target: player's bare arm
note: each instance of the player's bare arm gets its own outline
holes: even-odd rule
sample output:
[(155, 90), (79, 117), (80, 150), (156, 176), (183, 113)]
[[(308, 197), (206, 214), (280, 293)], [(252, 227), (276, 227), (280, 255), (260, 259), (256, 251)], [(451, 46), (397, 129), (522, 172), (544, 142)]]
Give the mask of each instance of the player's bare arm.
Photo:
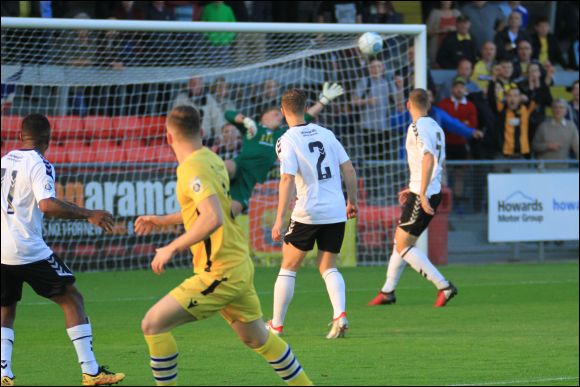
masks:
[(138, 217), (135, 223), (135, 233), (140, 236), (145, 235), (149, 235), (155, 228), (180, 224), (183, 224), (182, 216), (180, 212), (174, 213), (161, 216), (153, 215), (146, 215)]
[(272, 239), (277, 242), (282, 241), (282, 232), (283, 222), (285, 218), (290, 202), (294, 195), (295, 185), (295, 176), (288, 174), (283, 174), (280, 179), (279, 192), (279, 200), (276, 220), (274, 225), (272, 229)]
[(86, 219), (88, 222), (97, 226), (108, 232), (112, 231), (113, 225), (113, 216), (108, 211), (98, 210), (91, 210), (77, 206), (74, 204), (70, 203), (54, 198), (49, 198), (39, 201), (39, 209), (43, 212), (45, 216), (64, 219)]
[(199, 215), (192, 228), (166, 246), (159, 248), (151, 264), (153, 271), (157, 274), (163, 273), (165, 265), (170, 261), (177, 252), (185, 251), (194, 245), (207, 238), (223, 224), (223, 215), (217, 195), (212, 195), (198, 203), (198, 207)]
[(358, 212), (357, 180), (356, 172), (350, 160), (340, 165), (341, 172), (344, 180), (347, 192), (347, 205), (346, 209), (348, 218), (351, 219), (357, 216)]
[(435, 213), (429, 202), (429, 200), (426, 195), (426, 193), (433, 171), (434, 166), (435, 164), (434, 155), (430, 153), (424, 153), (422, 161), (422, 171), (421, 186), (420, 195), (421, 205), (423, 209), (426, 213), (430, 215), (434, 215)]
[(407, 200), (408, 195), (411, 193), (410, 189), (408, 188), (406, 188), (402, 190), (398, 193), (398, 196), (400, 205), (404, 205)]

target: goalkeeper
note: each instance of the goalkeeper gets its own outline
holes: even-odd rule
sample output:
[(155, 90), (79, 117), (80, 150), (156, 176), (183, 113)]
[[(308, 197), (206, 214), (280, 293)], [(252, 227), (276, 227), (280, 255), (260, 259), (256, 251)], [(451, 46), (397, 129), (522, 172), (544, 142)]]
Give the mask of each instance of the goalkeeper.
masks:
[[(235, 111), (226, 111), (225, 116), (226, 120), (236, 126), (242, 134), (243, 140), (241, 152), (235, 159), (225, 161), (230, 179), (230, 192), (232, 199), (232, 215), (236, 216), (247, 210), (251, 194), (255, 185), (264, 182), (276, 159), (275, 145), (277, 141), (289, 128), (283, 124), (283, 117), (279, 108), (273, 107), (263, 113), (259, 123)], [(310, 122), (319, 114), (321, 110), (333, 100), (344, 93), (342, 86), (336, 83), (331, 84), (325, 81), (318, 103), (309, 108), (305, 115), (305, 121)]]

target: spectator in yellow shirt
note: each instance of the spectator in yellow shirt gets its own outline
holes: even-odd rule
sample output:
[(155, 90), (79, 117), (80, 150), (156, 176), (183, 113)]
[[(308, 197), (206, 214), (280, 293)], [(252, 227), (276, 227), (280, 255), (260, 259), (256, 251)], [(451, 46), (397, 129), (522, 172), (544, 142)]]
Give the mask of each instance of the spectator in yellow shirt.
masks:
[(481, 59), (475, 63), (474, 70), (471, 77), (472, 81), (474, 81), (485, 94), (487, 94), (488, 85), (490, 80), (492, 80), (492, 73), (493, 67), (496, 62), (496, 54), (497, 50), (495, 44), (490, 41), (484, 43), (481, 50)]
[(553, 64), (559, 64), (563, 67), (566, 67), (566, 63), (562, 54), (560, 47), (556, 38), (550, 31), (550, 26), (547, 17), (539, 17), (534, 24), (535, 33), (532, 35), (531, 40), (533, 51), (532, 58), (537, 60), (544, 66), (548, 61)]

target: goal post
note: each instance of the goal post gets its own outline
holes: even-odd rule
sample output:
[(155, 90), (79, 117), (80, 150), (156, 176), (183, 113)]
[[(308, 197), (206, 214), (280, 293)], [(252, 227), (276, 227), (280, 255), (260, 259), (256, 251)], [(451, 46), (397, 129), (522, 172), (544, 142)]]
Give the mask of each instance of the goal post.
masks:
[(426, 25), (384, 24), (327, 24), (305, 23), (265, 23), (243, 22), (230, 23), (220, 22), (188, 22), (166, 21), (151, 21), (74, 19), (23, 18), (1, 17), (2, 28), (60, 30), (87, 30), (159, 32), (215, 32), (266, 33), (351, 34), (360, 34), (371, 31), (383, 34), (396, 35), (394, 34), (409, 35), (414, 37), (415, 84), (416, 88), (427, 88), (427, 34)]
[[(384, 264), (389, 255), (398, 214), (397, 193), (407, 182), (408, 171), (404, 158), (404, 139), (408, 122), (400, 97), (407, 95), (412, 87), (427, 88), (426, 26), (420, 25), (165, 22), (75, 19), (2, 18), (2, 154), (16, 147), (19, 121), (29, 113), (41, 113), (48, 116), (53, 128), (53, 139), (46, 157), (56, 166), (58, 196), (91, 208), (103, 208), (112, 211), (118, 223), (112, 235), (104, 235), (87, 223), (46, 220), (44, 230), (47, 241), (75, 270), (128, 269), (146, 267), (155, 249), (181, 233), (181, 228), (163, 229), (149, 237), (136, 237), (133, 228), (135, 217), (146, 213), (163, 214), (178, 210), (175, 198), (175, 160), (164, 140), (164, 117), (176, 103), (190, 103), (199, 107), (203, 115), (204, 141), (224, 158), (232, 158), (239, 154), (240, 135), (226, 133), (223, 111), (234, 110), (258, 120), (265, 109), (279, 106), (281, 93), (288, 87), (300, 87), (308, 93), (311, 106), (317, 101), (324, 82), (339, 82), (346, 93), (324, 108), (314, 121), (334, 131), (349, 153), (359, 175), (361, 211), (357, 224), (352, 225), (352, 240), (356, 242), (356, 262), (360, 265)], [(246, 218), (240, 218), (249, 236), (252, 255), (271, 264), (280, 247), (268, 237), (277, 200), (277, 170), (274, 166), (267, 180), (255, 187)], [(358, 36), (367, 31), (378, 32), (384, 39), (383, 51), (375, 57), (365, 57), (357, 49)], [(386, 85), (384, 104), (360, 105), (359, 101), (379, 92), (375, 85)], [(370, 66), (377, 58), (384, 66), (376, 84)], [(191, 265), (188, 253), (175, 260), (175, 266)], [(373, 119), (381, 124), (375, 133), (364, 127)]]

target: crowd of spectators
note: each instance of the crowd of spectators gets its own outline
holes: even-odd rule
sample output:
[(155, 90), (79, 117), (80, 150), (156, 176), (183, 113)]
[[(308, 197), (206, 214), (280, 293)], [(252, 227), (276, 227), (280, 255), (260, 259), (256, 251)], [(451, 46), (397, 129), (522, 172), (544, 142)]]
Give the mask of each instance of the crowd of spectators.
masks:
[[(441, 2), (440, 7), (431, 11), (429, 29), (431, 43), (438, 44), (437, 50), (430, 46), (430, 55), (435, 55), (436, 63), (431, 62), (431, 68), (457, 69), (456, 75), (438, 89), (439, 106), (452, 116), (485, 134), (482, 139), (459, 140), (452, 132), (447, 135), (448, 159), (461, 159), (481, 157), (515, 159), (537, 157), (545, 159), (556, 156), (567, 158), (571, 156), (578, 157), (578, 138), (570, 135), (553, 136), (553, 141), (572, 141), (559, 144), (560, 152), (545, 152), (545, 146), (535, 147), (537, 136), (546, 137), (546, 131), (556, 132), (545, 128), (548, 122), (557, 122), (560, 129), (574, 127), (578, 133), (577, 108), (572, 100), (563, 109), (562, 100), (553, 98), (552, 89), (556, 72), (568, 69), (576, 69), (574, 48), (578, 41), (578, 33), (568, 41), (570, 48), (568, 60), (563, 55), (560, 42), (550, 30), (550, 24), (545, 15), (531, 16), (526, 8), (518, 1), (504, 2), (498, 5), (483, 1), (472, 1), (456, 10), (452, 2)], [(557, 108), (564, 111), (560, 118), (547, 118), (548, 109)], [(466, 118), (467, 111), (477, 114), (477, 120)], [(573, 91), (577, 82), (568, 89)], [(460, 98), (459, 92), (464, 93), (464, 98)]]
[[(428, 53), (430, 70), (439, 69), (456, 70), (455, 75), (437, 88), (430, 82), (438, 115), (442, 111), (468, 128), (463, 135), (447, 131), (448, 159), (556, 157), (578, 155), (578, 136), (568, 136), (571, 127), (578, 133), (578, 81), (569, 86), (574, 98), (565, 104), (551, 92), (556, 72), (568, 69), (578, 70), (578, 6), (565, 1), (558, 33), (568, 33), (567, 41), (558, 38), (550, 28), (549, 20), (543, 15), (533, 15), (518, 1), (495, 3), (483, 1), (460, 2), (442, 1), (423, 4), (429, 39)], [(302, 21), (325, 23), (404, 23), (404, 17), (390, 1), (335, 1), (313, 2), (255, 1), (55, 1), (48, 2), (2, 1), (2, 16), (63, 17), (139, 20), (295, 22)], [(390, 159), (397, 151), (386, 128), (392, 128), (390, 115), (404, 113), (404, 94), (410, 85), (412, 66), (408, 66), (406, 73), (394, 74), (386, 68), (382, 57), (363, 62), (364, 77), (350, 87), (347, 102), (334, 108), (357, 116), (359, 129), (355, 132), (364, 146), (364, 155), (379, 159)], [(224, 111), (240, 109), (253, 118), (280, 102), (281, 86), (274, 78), (252, 86), (252, 95), (243, 106), (236, 106), (234, 92), (223, 77), (215, 79), (211, 85), (204, 85), (204, 78), (196, 77), (189, 80), (187, 89), (172, 98), (173, 105), (188, 104), (201, 109), (205, 140), (220, 153), (229, 154), (238, 150), (240, 139), (222, 117)], [(125, 32), (108, 31), (102, 36), (94, 36), (80, 29), (66, 37), (70, 53), (64, 56), (71, 66), (106, 65), (118, 70), (130, 65), (134, 52), (147, 49), (148, 41), (137, 43)], [(269, 42), (262, 37), (224, 32), (208, 32), (202, 37), (211, 48), (211, 62), (226, 65), (243, 63), (249, 51), (258, 56), (267, 53)], [(100, 59), (94, 52), (106, 52), (106, 60)], [(573, 141), (555, 147), (557, 141)], [(385, 144), (379, 149), (369, 148), (378, 144)], [(553, 111), (553, 117), (547, 117), (549, 111)], [(575, 22), (573, 29), (567, 25)]]

